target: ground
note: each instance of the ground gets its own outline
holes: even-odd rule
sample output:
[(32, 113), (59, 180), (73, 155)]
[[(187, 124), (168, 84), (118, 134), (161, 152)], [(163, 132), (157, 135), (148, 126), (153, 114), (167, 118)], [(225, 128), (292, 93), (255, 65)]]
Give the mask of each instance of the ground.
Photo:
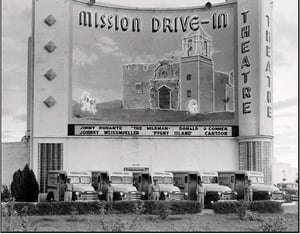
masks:
[[(15, 217), (11, 222), (11, 227), (10, 231), (58, 232), (129, 232), (259, 232), (262, 221), (247, 221), (239, 220), (236, 214), (224, 215), (214, 214), (204, 212), (201, 214), (170, 215), (167, 220), (161, 220), (159, 216), (155, 215), (139, 215), (141, 216), (119, 214), (105, 215), (90, 215), (56, 216), (34, 216), (26, 217), (25, 220)], [(286, 225), (288, 228), (285, 232), (299, 232), (298, 225), (298, 214), (292, 213), (294, 214), (265, 214), (261, 215), (264, 220), (281, 216), (287, 220)], [(2, 230), (5, 231), (4, 227), (7, 227), (7, 219), (2, 219)], [(23, 223), (23, 227), (19, 225)]]

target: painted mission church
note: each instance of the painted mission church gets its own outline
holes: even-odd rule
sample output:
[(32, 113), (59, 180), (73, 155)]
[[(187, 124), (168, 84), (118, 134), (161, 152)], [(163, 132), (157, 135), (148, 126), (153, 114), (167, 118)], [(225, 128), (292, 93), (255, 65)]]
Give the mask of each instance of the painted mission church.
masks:
[(163, 60), (155, 63), (143, 64), (129, 64), (123, 65), (123, 108), (128, 109), (152, 109), (180, 111), (192, 111), (195, 113), (203, 114), (215, 112), (229, 112), (234, 111), (234, 83), (233, 72), (229, 73), (225, 73), (214, 70), (214, 63), (212, 59), (212, 38), (201, 28), (196, 32), (190, 32), (183, 37), (182, 44), (182, 54), (179, 61), (171, 60)]

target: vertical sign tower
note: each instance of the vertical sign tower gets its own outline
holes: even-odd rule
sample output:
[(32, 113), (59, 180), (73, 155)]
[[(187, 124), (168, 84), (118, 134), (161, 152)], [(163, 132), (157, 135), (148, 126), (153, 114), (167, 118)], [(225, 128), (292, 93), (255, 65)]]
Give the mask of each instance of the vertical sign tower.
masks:
[(264, 172), (267, 185), (272, 183), (273, 132), (272, 99), (272, 91), (273, 87), (272, 76), (273, 72), (272, 65), (272, 45), (273, 41), (272, 32), (272, 6), (273, 2), (270, 0), (238, 0), (238, 54), (239, 78), (238, 82), (239, 86), (239, 148), (239, 169), (244, 170), (255, 170)]

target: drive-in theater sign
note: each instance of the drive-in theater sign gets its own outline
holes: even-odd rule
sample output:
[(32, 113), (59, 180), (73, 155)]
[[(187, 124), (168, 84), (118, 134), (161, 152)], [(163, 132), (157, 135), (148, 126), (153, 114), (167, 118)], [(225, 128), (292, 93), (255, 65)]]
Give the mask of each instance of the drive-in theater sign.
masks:
[(42, 184), (49, 168), (81, 171), (105, 169), (110, 170), (120, 170), (133, 164), (159, 171), (178, 170), (234, 170), (243, 169), (263, 171), (267, 177), (267, 182), (271, 184), (272, 134), (272, 6), (270, 0), (248, 0), (228, 1), (214, 5), (208, 4), (199, 7), (159, 9), (135, 8), (97, 3), (84, 0), (34, 0), (32, 35), (29, 40), (29, 66), (28, 89), (29, 96), (28, 121), (32, 144), (31, 151), (31, 164)]

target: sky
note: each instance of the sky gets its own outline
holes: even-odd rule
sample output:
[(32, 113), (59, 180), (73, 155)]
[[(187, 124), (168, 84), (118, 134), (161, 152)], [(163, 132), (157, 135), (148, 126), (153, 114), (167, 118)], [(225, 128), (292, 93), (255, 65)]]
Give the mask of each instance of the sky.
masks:
[[(278, 161), (288, 163), (294, 167), (298, 166), (298, 0), (274, 0), (274, 6), (273, 10), (274, 18), (273, 28), (274, 36), (273, 54), (274, 68), (273, 78), (274, 84), (273, 94), (274, 110), (274, 155)], [(27, 82), (27, 40), (31, 32), (31, 6), (32, 0), (3, 0), (2, 3), (2, 109), (2, 142), (15, 141), (20, 141), (26, 130)], [(196, 6), (204, 4), (207, 1), (195, 0), (120, 0), (100, 0), (102, 2), (126, 5), (135, 7), (159, 7)], [(211, 3), (220, 2), (222, 0), (216, 0)]]

